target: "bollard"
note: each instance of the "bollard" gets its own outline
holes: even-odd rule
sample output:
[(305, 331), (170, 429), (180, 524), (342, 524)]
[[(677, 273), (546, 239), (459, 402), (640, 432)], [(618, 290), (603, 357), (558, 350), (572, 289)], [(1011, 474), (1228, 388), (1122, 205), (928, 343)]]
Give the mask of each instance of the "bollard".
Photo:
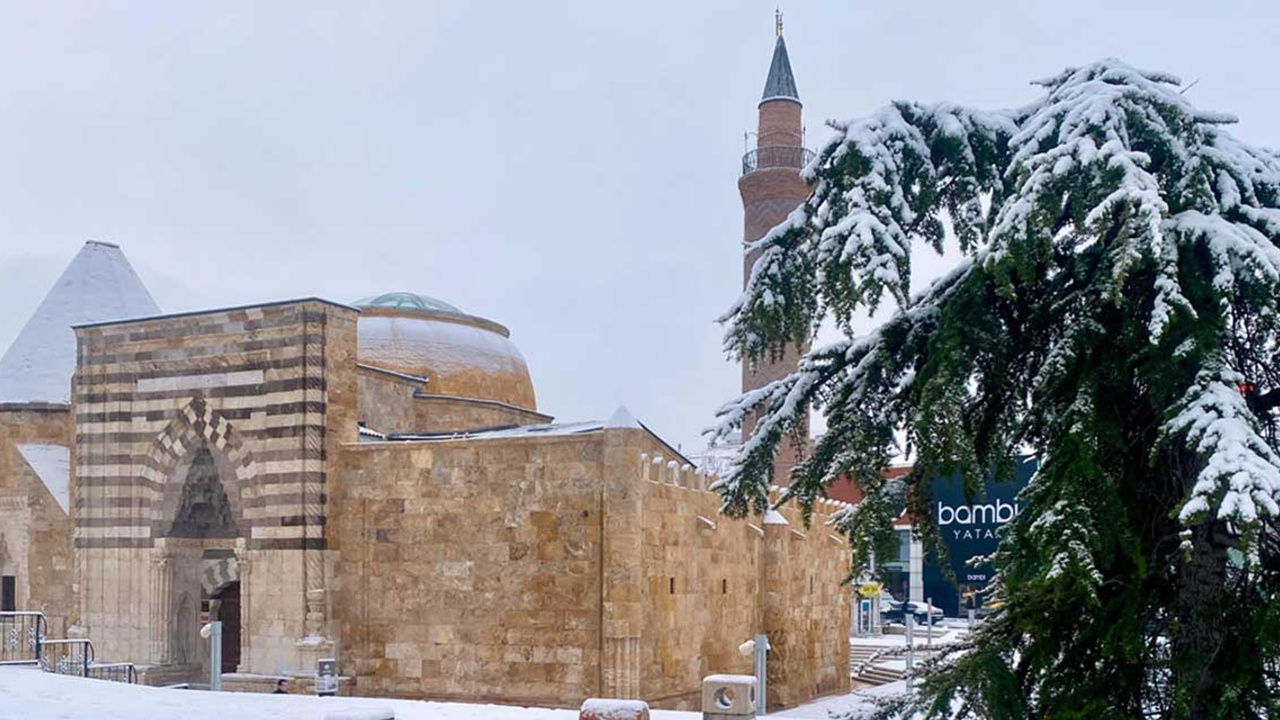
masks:
[(754, 650), (755, 654), (754, 665), (757, 683), (757, 693), (756, 714), (763, 714), (767, 703), (767, 670), (768, 652), (770, 648), (767, 634), (756, 634)]
[(702, 704), (703, 720), (739, 720), (755, 716), (758, 703), (757, 680), (753, 675), (709, 675), (703, 680), (702, 691)]
[(212, 621), (202, 627), (199, 635), (210, 642), (210, 691), (221, 691), (222, 635), (222, 621)]

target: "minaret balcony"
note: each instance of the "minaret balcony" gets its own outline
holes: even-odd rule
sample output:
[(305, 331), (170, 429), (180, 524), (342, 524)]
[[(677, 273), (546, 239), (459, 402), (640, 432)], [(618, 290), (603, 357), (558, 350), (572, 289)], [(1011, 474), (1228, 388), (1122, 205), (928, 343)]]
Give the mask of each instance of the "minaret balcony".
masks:
[(815, 156), (815, 152), (807, 148), (795, 146), (766, 146), (757, 148), (746, 153), (742, 159), (742, 171), (743, 175), (767, 168), (793, 168), (799, 170), (806, 166)]

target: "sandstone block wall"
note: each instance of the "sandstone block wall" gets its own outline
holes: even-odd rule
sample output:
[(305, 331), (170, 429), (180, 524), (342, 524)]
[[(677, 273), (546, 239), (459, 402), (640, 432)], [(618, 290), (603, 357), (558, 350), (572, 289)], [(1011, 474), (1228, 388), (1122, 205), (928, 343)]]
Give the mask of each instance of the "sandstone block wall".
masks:
[(71, 519), (19, 452), (19, 444), (58, 445), (69, 448), (71, 444), (70, 409), (53, 407), (12, 406), (0, 409), (0, 575), (16, 576), (16, 609), (45, 612), (51, 637), (62, 637), (72, 615), (72, 582)]
[(669, 448), (654, 442), (641, 457), (644, 518), (645, 625), (642, 649), (643, 697), (660, 708), (695, 709), (699, 706), (702, 676), (715, 673), (753, 674), (753, 659), (741, 657), (736, 648), (759, 632), (767, 633), (772, 646), (768, 667), (769, 709), (793, 706), (817, 697), (848, 690), (849, 588), (841, 584), (850, 569), (847, 544), (824, 525), (837, 506), (824, 502), (817, 507), (811, 528), (805, 529), (798, 511), (787, 506), (778, 515), (782, 520), (767, 524), (759, 518), (733, 520), (719, 515), (720, 495), (705, 489), (712, 480), (674, 459)]
[(849, 687), (848, 642), (850, 627), (850, 587), (840, 584), (850, 570), (847, 541), (826, 529), (823, 515), (817, 515), (809, 528), (803, 528), (798, 511), (783, 511), (788, 524), (764, 523), (763, 595), (762, 599), (764, 622), (771, 644), (768, 678), (768, 708), (772, 709), (793, 706), (823, 695), (847, 691)]
[[(760, 524), (721, 518), (718, 495), (706, 490), (708, 479), (672, 458), (673, 451), (642, 429), (610, 429), (577, 435), (417, 442), (358, 443), (345, 448), (332, 490), (328, 545), (337, 554), (335, 612), (341, 635), (344, 673), (355, 676), (355, 694), (445, 698), (575, 707), (588, 697), (635, 697), (667, 709), (696, 707), (704, 675), (715, 673), (751, 673), (752, 661), (739, 655), (738, 646), (762, 630), (777, 638), (778, 650), (770, 663), (805, 663), (812, 666), (771, 670), (774, 703), (793, 704), (847, 687), (848, 593), (840, 584), (848, 565), (848, 550), (824, 529), (794, 535), (787, 526), (772, 544)], [(766, 562), (786, 563), (770, 574)]]
[(642, 667), (644, 697), (657, 707), (698, 709), (703, 676), (716, 673), (752, 674), (752, 659), (739, 655), (737, 647), (760, 631), (760, 553), (762, 538), (750, 523), (731, 520), (718, 514), (719, 496), (705, 490), (705, 480), (678, 466), (681, 461), (667, 460), (658, 448), (640, 457), (649, 472), (643, 476), (643, 548), (645, 619)]
[(600, 447), (598, 439), (572, 437), (420, 443), (363, 443), (346, 448), (333, 495), (329, 542), (338, 554), (336, 607), (344, 654), (343, 673), (355, 675), (358, 694), (443, 698), (548, 705), (573, 704), (594, 693), (599, 680), (601, 499), (599, 489)]

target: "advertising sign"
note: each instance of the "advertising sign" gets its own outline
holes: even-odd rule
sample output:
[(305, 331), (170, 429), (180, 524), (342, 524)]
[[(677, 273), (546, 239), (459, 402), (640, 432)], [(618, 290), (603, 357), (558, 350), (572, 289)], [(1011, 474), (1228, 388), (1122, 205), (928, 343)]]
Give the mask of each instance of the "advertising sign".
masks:
[(336, 668), (336, 659), (328, 658), (317, 660), (317, 667), (315, 687), (317, 696), (332, 696), (337, 694), (339, 680)]
[(991, 579), (992, 568), (987, 564), (971, 566), (967, 563), (973, 557), (990, 555), (996, 548), (1003, 534), (1003, 526), (1017, 516), (1021, 508), (1016, 496), (1026, 486), (1037, 465), (1033, 458), (1018, 461), (1013, 481), (1000, 483), (988, 477), (982, 495), (966, 499), (961, 479), (957, 476), (937, 476), (932, 483), (932, 510), (942, 546), (946, 549), (948, 565), (955, 577), (955, 584), (948, 580), (934, 552), (927, 558), (923, 578), (925, 594), (934, 598), (934, 603), (949, 616), (958, 617), (964, 615), (971, 604), (975, 609), (982, 605), (982, 591)]

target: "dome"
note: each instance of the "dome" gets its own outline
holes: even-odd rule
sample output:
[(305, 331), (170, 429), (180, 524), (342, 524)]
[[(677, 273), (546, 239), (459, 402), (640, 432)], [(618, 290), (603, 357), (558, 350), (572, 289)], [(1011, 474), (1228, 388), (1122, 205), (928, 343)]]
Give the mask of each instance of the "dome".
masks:
[(429, 378), (424, 392), (463, 398), (500, 402), (536, 411), (534, 390), (525, 360), (511, 339), (509, 330), (499, 323), (468, 314), (453, 305), (428, 296), (404, 292), (393, 292), (353, 302), (361, 312), (357, 325), (358, 361), (380, 368)]
[(437, 312), (458, 315), (466, 315), (458, 308), (434, 297), (406, 292), (391, 292), (355, 301), (353, 305), (362, 309), (375, 307), (414, 310), (425, 312)]

